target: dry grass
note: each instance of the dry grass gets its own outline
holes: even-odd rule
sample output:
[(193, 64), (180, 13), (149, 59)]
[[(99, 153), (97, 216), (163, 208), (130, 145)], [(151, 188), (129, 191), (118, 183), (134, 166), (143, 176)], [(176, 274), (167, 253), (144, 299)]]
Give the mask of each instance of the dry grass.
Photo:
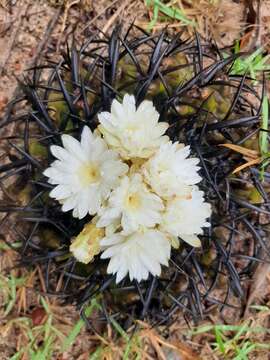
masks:
[[(106, 360), (137, 359), (151, 360), (156, 359), (166, 360), (169, 352), (181, 355), (186, 360), (199, 358), (191, 348), (179, 340), (166, 340), (156, 329), (150, 328), (148, 324), (138, 321), (138, 329), (134, 332), (133, 328), (126, 333), (115, 320), (111, 319), (111, 325), (98, 325), (102, 335), (94, 334), (86, 329), (84, 322), (79, 317), (75, 308), (67, 305), (63, 307), (61, 303), (55, 299), (42, 295), (35, 291), (35, 288), (43, 288), (44, 278), (38, 268), (32, 271), (20, 270), (6, 271), (16, 262), (16, 252), (7, 248), (5, 243), (1, 242), (2, 254), (1, 258), (0, 297), (1, 301), (0, 326), (1, 337), (0, 344), (0, 360), (12, 359), (35, 360), (48, 359), (67, 359), (102, 359)], [(91, 321), (95, 322), (95, 317), (100, 307), (98, 300), (92, 302), (86, 311)]]
[[(135, 333), (133, 328), (125, 332), (115, 320), (111, 319), (111, 324), (98, 327), (102, 335), (94, 334), (86, 329), (83, 320), (79, 319), (78, 314), (72, 306), (63, 306), (59, 301), (39, 294), (35, 291), (35, 287), (41, 287), (44, 280), (39, 268), (29, 272), (22, 270), (5, 271), (9, 266), (14, 264), (16, 253), (1, 242), (2, 255), (1, 260), (0, 297), (1, 301), (0, 328), (1, 339), (0, 346), (0, 360), (15, 359), (31, 360), (68, 359), (128, 360), (132, 359), (153, 360), (157, 359), (164, 360), (171, 358), (187, 360), (228, 359), (257, 359), (264, 360), (268, 359), (269, 349), (269, 337), (270, 309), (267, 305), (250, 307), (250, 316), (236, 324), (217, 323), (218, 318), (211, 316), (197, 327), (190, 327), (183, 321), (177, 321), (169, 328), (169, 337), (161, 335), (165, 328), (156, 329), (150, 328), (148, 324), (139, 321)], [(91, 303), (88, 310), (89, 319), (94, 322), (100, 306), (98, 300)]]
[[(268, 305), (270, 283), (267, 275), (264, 279), (259, 301), (266, 306), (250, 309), (248, 316), (233, 328), (225, 328), (221, 314), (209, 315), (206, 322), (191, 330), (182, 319), (169, 328), (169, 340), (159, 334), (165, 329), (150, 329), (146, 323), (139, 323), (138, 331), (132, 336), (132, 329), (126, 333), (115, 322), (106, 327), (101, 326), (102, 335), (93, 335), (82, 323), (75, 308), (71, 306), (66, 306), (52, 298), (41, 295), (36, 289), (45, 289), (43, 276), (39, 269), (24, 270), (15, 268), (17, 254), (1, 241), (0, 246), (0, 300), (1, 304), (0, 315), (0, 360), (15, 359), (29, 360), (66, 359), (98, 359), (110, 360), (125, 359), (159, 359), (180, 358), (184, 360), (199, 359), (268, 359), (269, 350), (266, 346), (269, 342), (269, 330), (270, 311)], [(143, 1), (109, 1), (93, 2), (89, 0), (77, 1), (58, 1), (50, 0), (48, 5), (64, 7), (52, 39), (58, 42), (58, 50), (65, 39), (66, 31), (72, 28), (73, 21), (80, 11), (85, 13), (87, 23), (79, 25), (82, 37), (88, 30), (97, 26), (105, 32), (109, 31), (113, 24), (120, 20), (126, 20), (126, 24), (135, 19), (137, 24), (147, 29), (153, 16), (153, 8), (150, 6), (146, 8)], [(206, 38), (214, 36), (218, 44), (227, 45), (240, 38), (240, 31), (245, 26), (243, 1), (239, 4), (231, 0), (209, 1), (205, 0), (191, 1), (171, 1), (170, 6), (178, 6), (187, 18), (194, 21), (197, 30)], [(21, 46), (12, 49), (6, 61), (6, 67), (0, 95), (1, 110), (5, 109), (6, 101), (6, 89), (15, 89), (14, 73), (19, 75), (23, 69), (21, 63), (17, 61), (25, 52)], [(26, 49), (29, 58), (42, 36), (46, 23), (55, 9), (48, 6), (42, 19), (42, 26), (30, 17), (30, 23), (36, 28), (40, 27)], [(174, 19), (159, 16), (152, 30), (157, 31), (166, 25), (174, 31), (182, 28), (182, 24)], [(26, 30), (25, 20), (21, 30), (22, 41), (32, 33), (31, 29)], [(9, 11), (11, 2), (7, 0), (2, 0), (0, 4), (3, 11)], [(94, 320), (98, 305), (89, 316)], [(195, 28), (190, 26), (186, 30), (189, 35)], [(12, 29), (7, 28), (8, 39)], [(267, 28), (262, 35), (266, 39)], [(269, 20), (264, 11), (265, 22)], [(21, 62), (28, 63), (24, 57)], [(264, 9), (268, 6), (265, 0)], [(7, 95), (12, 97), (12, 91)]]
[[(185, 21), (180, 21), (176, 19), (176, 10), (181, 12), (183, 18), (188, 20), (189, 22), (185, 28), (188, 36), (192, 35), (194, 33), (194, 29), (205, 38), (214, 38), (219, 45), (219, 46), (230, 45), (236, 39), (240, 38), (240, 33), (245, 25), (245, 13), (244, 11), (245, 7), (243, 3), (237, 4), (231, 0), (219, 0), (215, 1), (203, 0), (193, 1), (176, 0), (168, 2), (162, 1), (159, 2), (166, 4), (166, 7), (171, 10), (170, 16), (166, 16), (160, 7), (158, 13), (158, 18), (153, 23), (153, 31), (157, 31), (161, 29), (165, 26), (177, 31), (182, 30), (184, 25), (186, 25)], [(145, 2), (148, 4), (148, 18), (144, 20), (138, 19), (137, 24), (149, 30), (149, 18), (153, 20), (155, 17), (155, 0), (149, 0)]]

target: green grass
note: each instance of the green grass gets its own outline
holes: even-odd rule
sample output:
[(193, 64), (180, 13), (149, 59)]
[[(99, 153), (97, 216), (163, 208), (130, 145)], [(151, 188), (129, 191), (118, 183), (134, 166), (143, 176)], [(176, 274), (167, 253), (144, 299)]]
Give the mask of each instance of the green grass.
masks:
[(161, 0), (146, 0), (145, 2), (147, 7), (152, 9), (153, 11), (153, 15), (151, 20), (148, 26), (148, 30), (152, 30), (154, 26), (155, 26), (157, 22), (167, 22), (168, 20), (179, 21), (184, 27), (184, 25), (195, 26), (195, 22), (192, 20), (188, 19), (182, 9), (176, 5), (173, 5), (173, 1), (169, 3)]
[[(248, 74), (252, 79), (256, 80), (258, 75), (265, 71), (270, 71), (270, 65), (269, 63), (270, 55), (263, 55), (263, 49), (259, 48), (251, 54), (247, 56), (242, 56), (236, 59), (231, 69), (231, 75), (241, 75)], [(234, 53), (237, 54), (241, 52), (239, 40), (237, 41), (234, 48)]]
[[(57, 321), (48, 303), (43, 296), (39, 296), (40, 304), (47, 314), (44, 323), (33, 327), (33, 325), (31, 317), (15, 317), (8, 321), (5, 326), (8, 328), (14, 327), (18, 333), (22, 334), (28, 343), (24, 346), (9, 359), (11, 360), (19, 360), (25, 357), (34, 360), (50, 360), (55, 354), (60, 355), (70, 349), (80, 335), (85, 326), (84, 320), (79, 319), (73, 327), (69, 331), (67, 336), (57, 328)], [(141, 349), (141, 343), (139, 337), (135, 335), (130, 338), (129, 336), (115, 319), (111, 318), (111, 324), (123, 345), (123, 360), (129, 360), (131, 357), (137, 360), (141, 359), (140, 350), (136, 354), (134, 358), (134, 345), (137, 349)], [(9, 288), (9, 296), (6, 300), (5, 314), (9, 314), (14, 307), (16, 299), (16, 287), (24, 284), (24, 279), (18, 279), (11, 277), (4, 285)], [(102, 345), (98, 346), (94, 352), (89, 353), (89, 360), (99, 360), (105, 353), (114, 351), (109, 346), (101, 343)], [(85, 316), (90, 317), (94, 310), (102, 310), (96, 298), (88, 305), (85, 310)]]
[[(19, 360), (23, 358), (34, 360), (49, 360), (56, 355), (60, 355), (69, 350), (80, 336), (85, 328), (85, 324), (84, 320), (80, 318), (72, 327), (68, 326), (60, 327), (59, 318), (54, 313), (49, 303), (43, 296), (37, 295), (38, 304), (35, 303), (35, 307), (40, 307), (44, 314), (43, 318), (38, 325), (34, 325), (31, 316), (23, 316), (17, 314), (18, 294), (19, 289), (26, 286), (28, 277), (20, 277), (18, 278), (11, 274), (7, 276), (0, 275), (0, 289), (3, 302), (2, 313), (2, 317), (7, 319), (1, 329), (4, 333), (8, 334), (12, 329), (24, 339), (20, 349), (10, 357), (10, 360)], [(141, 344), (139, 336), (135, 335), (130, 337), (115, 319), (111, 318), (111, 324), (115, 332), (113, 338), (100, 343), (94, 352), (89, 352), (89, 360), (98, 360), (105, 354), (109, 352), (113, 354), (112, 349), (109, 345), (112, 341), (117, 341), (121, 346), (123, 353), (123, 360), (129, 360), (131, 357), (137, 360), (140, 360), (140, 354)], [(90, 304), (85, 308), (85, 316), (90, 317), (94, 310), (102, 310), (98, 298), (92, 300)], [(134, 358), (134, 352), (138, 349), (138, 353)]]
[(125, 343), (125, 347), (123, 356), (123, 360), (130, 360), (128, 359), (134, 358), (135, 360), (139, 360), (142, 356), (138, 353), (137, 355), (135, 359), (133, 349), (134, 349), (134, 344), (139, 350), (141, 347), (140, 339), (136, 335), (136, 333), (131, 339), (122, 327), (112, 318), (110, 320), (112, 324), (112, 325), (116, 331), (118, 333)]
[(17, 293), (17, 289), (19, 286), (23, 286), (25, 282), (25, 278), (21, 277), (22, 278), (17, 278), (11, 274), (7, 275), (9, 276), (0, 275), (0, 285), (2, 296), (3, 294), (4, 302), (3, 306), (4, 308), (4, 312), (3, 316), (5, 317), (11, 312), (14, 307), (16, 301)]
[[(59, 355), (63, 353), (69, 349), (77, 339), (85, 325), (84, 321), (81, 319), (76, 323), (67, 336), (56, 328), (58, 326), (54, 324), (54, 315), (45, 299), (40, 296), (40, 302), (47, 315), (46, 320), (43, 324), (33, 327), (31, 319), (26, 317), (13, 319), (14, 325), (21, 324), (20, 329), (28, 339), (28, 344), (11, 357), (10, 360), (14, 360), (21, 359), (22, 356), (27, 356), (32, 360), (50, 360), (55, 352)], [(85, 309), (86, 316), (90, 316), (93, 310), (100, 307), (95, 299), (93, 300), (89, 306)]]
[[(259, 48), (248, 56), (242, 56), (236, 59), (230, 71), (230, 74), (235, 75), (243, 75), (245, 74), (251, 77), (256, 84), (258, 77), (261, 77), (262, 73), (270, 71), (270, 55), (263, 55), (263, 49)], [(259, 147), (260, 153), (262, 160), (260, 171), (260, 177), (262, 181), (264, 177), (265, 168), (270, 164), (269, 141), (268, 137), (269, 133), (269, 100), (266, 94), (263, 99), (262, 108), (261, 126), (261, 130), (259, 134)], [(238, 40), (234, 48), (234, 53), (236, 54), (240, 53), (240, 44)], [(266, 76), (269, 78), (269, 75)]]
[[(141, 340), (137, 333), (133, 334), (133, 336), (129, 336), (125, 330), (121, 326), (114, 318), (110, 317), (110, 321), (113, 328), (115, 330), (115, 334), (118, 334), (118, 344), (121, 343), (122, 355), (122, 360), (131, 360), (129, 359), (139, 360), (142, 358), (143, 348)], [(102, 345), (96, 348), (94, 353), (89, 356), (89, 360), (99, 360), (103, 354), (110, 353), (113, 357), (113, 349), (108, 345)]]
[[(61, 351), (63, 352), (70, 348), (75, 341), (76, 339), (79, 335), (82, 329), (83, 327), (84, 329), (85, 324), (83, 319), (79, 319), (69, 334), (64, 341), (62, 347)], [(90, 316), (95, 309), (101, 309), (101, 307), (98, 303), (96, 299), (93, 299), (90, 304), (90, 305), (87, 306), (85, 310), (85, 314), (87, 317)]]
[[(16, 310), (17, 298), (17, 294), (20, 287), (25, 286), (27, 279), (26, 277), (15, 278), (12, 274), (5, 278), (2, 274), (0, 284), (2, 292), (5, 289), (4, 305), (3, 312), (9, 315), (9, 320), (6, 322), (4, 327), (12, 328), (26, 340), (21, 348), (18, 352), (11, 356), (10, 360), (19, 360), (23, 358), (28, 358), (32, 360), (49, 360), (54, 357), (58, 356), (71, 349), (76, 340), (81, 336), (85, 326), (84, 321), (80, 319), (71, 327), (66, 328), (64, 333), (58, 325), (59, 323), (53, 312), (50, 305), (43, 296), (38, 296), (40, 306), (44, 309), (45, 316), (43, 322), (39, 325), (33, 326), (31, 317), (27, 316), (12, 316), (12, 311)], [(188, 334), (193, 338), (197, 335), (210, 339), (208, 342), (214, 354), (220, 358), (239, 360), (248, 360), (250, 354), (260, 350), (266, 352), (270, 350), (270, 344), (259, 340), (258, 337), (264, 339), (265, 335), (270, 336), (270, 329), (256, 324), (250, 321), (246, 321), (239, 325), (225, 325), (221, 324), (200, 326), (191, 330)], [(104, 334), (104, 344), (101, 340), (93, 352), (89, 351), (88, 360), (99, 360), (108, 354), (113, 356), (116, 347), (122, 351), (122, 360), (127, 360), (131, 359), (138, 360), (143, 357), (143, 337), (139, 332), (130, 336), (113, 317), (110, 317), (111, 326), (115, 331), (111, 338), (107, 339)], [(101, 310), (99, 303), (99, 299), (94, 299), (85, 309), (86, 316), (90, 317), (94, 310)], [(270, 310), (268, 306), (253, 305), (251, 308), (259, 314), (269, 314)], [(266, 112), (266, 100), (264, 100), (264, 116), (268, 115), (268, 104)], [(266, 152), (267, 141), (262, 140), (262, 147)], [(83, 342), (88, 337), (83, 337)]]
[(268, 125), (269, 119), (269, 104), (268, 97), (265, 95), (263, 99), (262, 108), (262, 115), (261, 130), (259, 140), (259, 144), (261, 155), (264, 156), (268, 155), (269, 157), (269, 148), (268, 133), (269, 123)]
[[(3, 242), (0, 242), (0, 251), (4, 251), (9, 250), (11, 249), (9, 245)], [(12, 243), (12, 248), (15, 249), (21, 248), (22, 244), (22, 242), (14, 242), (16, 243)]]
[[(258, 334), (265, 335), (270, 334), (270, 329), (260, 326), (252, 326), (251, 321), (246, 321), (239, 325), (208, 325), (202, 326), (190, 331), (191, 336), (204, 334), (207, 336), (211, 335), (214, 336), (214, 341), (208, 341), (215, 355), (224, 357), (225, 359), (244, 360), (249, 360), (248, 355), (257, 350), (270, 350), (270, 344), (263, 343), (252, 339), (253, 335)], [(261, 309), (257, 308), (257, 310), (270, 312), (268, 307), (264, 307)]]
[(28, 344), (20, 349), (19, 351), (10, 358), (10, 360), (15, 360), (19, 359), (23, 356), (28, 356), (32, 360), (46, 360), (51, 359), (54, 352), (55, 351), (54, 346), (57, 340), (63, 341), (65, 339), (65, 335), (57, 329), (57, 327), (53, 324), (54, 320), (54, 316), (48, 304), (44, 298), (40, 296), (40, 302), (42, 306), (46, 313), (46, 320), (43, 324), (36, 326), (32, 326), (32, 322), (30, 318), (16, 318), (12, 320), (17, 326), (17, 322), (21, 322), (20, 330), (28, 340)]
[(17, 310), (16, 309), (18, 290), (25, 285), (27, 278), (25, 277), (15, 277), (11, 272), (8, 276), (0, 275), (0, 289), (3, 302), (2, 306), (3, 312), (3, 318), (8, 319), (3, 326), (4, 333), (9, 331), (8, 329), (14, 329), (26, 339), (27, 339), (27, 345), (22, 347), (19, 351), (12, 356), (9, 360), (15, 360), (23, 358), (23, 356), (28, 356), (29, 359), (34, 360), (48, 360), (52, 358), (56, 341), (62, 341), (65, 339), (65, 335), (58, 330), (54, 323), (54, 315), (45, 299), (40, 296), (40, 304), (45, 311), (46, 315), (46, 320), (43, 325), (33, 326), (31, 317), (17, 315), (12, 312)]
[(262, 113), (261, 130), (259, 136), (259, 147), (262, 159), (263, 159), (262, 162), (260, 172), (260, 177), (263, 181), (264, 177), (265, 168), (269, 165), (270, 161), (269, 144), (269, 138), (268, 140), (269, 132), (269, 100), (267, 96), (265, 95), (263, 99), (262, 108)]

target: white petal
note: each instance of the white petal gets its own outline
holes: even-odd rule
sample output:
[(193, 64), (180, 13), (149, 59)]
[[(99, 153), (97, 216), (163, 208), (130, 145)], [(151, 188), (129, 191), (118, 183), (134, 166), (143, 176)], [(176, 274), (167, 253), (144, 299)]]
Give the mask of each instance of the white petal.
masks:
[(62, 207), (62, 211), (65, 212), (69, 211), (75, 208), (77, 203), (77, 199), (76, 195), (74, 195), (66, 199), (65, 200)]
[(94, 137), (89, 127), (85, 126), (84, 126), (81, 137), (81, 145), (84, 152), (89, 156), (90, 156), (91, 152), (91, 146), (94, 140)]
[[(118, 245), (112, 246), (107, 249), (102, 253), (101, 258), (104, 259), (108, 258), (113, 257), (113, 256), (118, 254), (122, 247), (122, 245), (120, 244)], [(102, 246), (102, 243), (101, 244)]]
[(114, 245), (119, 243), (123, 241), (123, 237), (122, 236), (118, 234), (114, 234), (114, 235), (109, 236), (111, 237), (106, 237), (101, 240), (100, 243), (101, 246), (105, 246)]
[(79, 196), (78, 197), (78, 207), (79, 219), (82, 219), (88, 214), (89, 210), (88, 202), (89, 202), (88, 198), (86, 197), (84, 192), (81, 192)]
[(128, 270), (125, 263), (122, 263), (120, 267), (117, 272), (116, 280), (116, 284), (117, 284), (127, 275), (128, 271)]
[(202, 192), (197, 190), (197, 188), (193, 188), (192, 192), (190, 197), (186, 199), (180, 198), (176, 198), (170, 201), (168, 201), (166, 211), (164, 212), (161, 227), (164, 231), (174, 236), (191, 235), (196, 235), (202, 233), (202, 228), (205, 226), (206, 220), (211, 214), (211, 208), (209, 204), (204, 202), (203, 196)]
[(141, 226), (149, 227), (153, 227), (161, 221), (161, 213), (164, 208), (162, 200), (156, 195), (151, 193), (143, 181), (142, 177), (138, 172), (122, 178), (119, 186), (110, 194), (107, 208), (100, 213), (100, 219), (97, 226), (107, 226), (116, 219), (119, 219), (124, 230), (125, 234), (135, 231)]
[(58, 199), (64, 199), (70, 196), (71, 196), (72, 192), (71, 192), (69, 187), (66, 185), (57, 185), (50, 193), (50, 197)]
[(140, 256), (141, 260), (144, 265), (152, 275), (156, 276), (160, 276), (161, 271), (161, 267), (159, 263), (154, 259), (152, 257), (145, 255), (147, 254), (141, 253)]
[(135, 113), (136, 111), (135, 101), (135, 97), (132, 95), (125, 94), (124, 98), (123, 99), (123, 105), (126, 110), (127, 108), (130, 113)]
[(74, 207), (72, 214), (74, 218), (79, 218), (79, 212), (77, 207)]
[(110, 274), (115, 274), (118, 270), (120, 266), (120, 262), (118, 257), (112, 257), (110, 261), (109, 262), (108, 269), (107, 267), (107, 272)]
[(183, 240), (190, 245), (194, 247), (199, 247), (201, 246), (201, 242), (199, 238), (197, 237), (199, 236), (193, 235), (189, 235), (181, 234), (180, 236), (182, 240)]
[(70, 157), (70, 155), (67, 150), (61, 147), (56, 145), (52, 145), (50, 148), (51, 153), (57, 158), (62, 161), (69, 161)]
[(83, 152), (81, 147), (80, 142), (73, 137), (65, 134), (61, 137), (63, 144), (64, 148), (73, 156), (81, 161), (85, 162), (87, 161), (87, 157), (86, 156)]
[(111, 106), (111, 112), (114, 117), (115, 115), (115, 117), (120, 119), (120, 122), (124, 117), (125, 115), (124, 110), (122, 104), (121, 104), (115, 99), (114, 99)]
[(161, 272), (161, 264), (167, 265), (170, 254), (170, 244), (164, 234), (156, 230), (147, 230), (127, 235), (122, 232), (101, 240), (100, 245), (102, 246), (106, 245), (107, 249), (102, 253), (101, 258), (111, 258), (107, 271), (110, 273), (117, 273), (117, 281), (119, 281), (129, 273), (129, 277), (131, 281), (135, 278), (138, 282), (147, 278), (150, 272), (155, 276), (159, 276)]
[(86, 193), (86, 199), (88, 206), (88, 210), (89, 214), (94, 215), (100, 210), (101, 202), (101, 196), (98, 185), (90, 185), (87, 190)]
[(116, 219), (120, 217), (120, 213), (118, 209), (114, 208), (108, 208), (101, 212), (99, 220), (97, 222), (97, 227), (105, 227), (111, 224)]
[(110, 147), (118, 151), (124, 159), (137, 158), (147, 158), (155, 152), (162, 143), (168, 141), (167, 137), (163, 136), (168, 127), (168, 123), (158, 123), (159, 115), (154, 107), (152, 102), (147, 100), (142, 102), (137, 110), (136, 108), (134, 96), (126, 94), (123, 99), (123, 103), (122, 104), (115, 100), (112, 102), (111, 113), (105, 112), (98, 115), (100, 123), (99, 130), (103, 134), (104, 138)]

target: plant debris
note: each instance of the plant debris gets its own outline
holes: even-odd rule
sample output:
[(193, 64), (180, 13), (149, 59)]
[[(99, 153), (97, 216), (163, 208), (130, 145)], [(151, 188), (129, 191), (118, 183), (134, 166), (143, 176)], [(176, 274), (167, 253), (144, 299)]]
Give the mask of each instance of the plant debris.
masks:
[[(218, 48), (210, 43), (202, 43), (197, 35), (196, 40), (182, 41), (179, 36), (169, 37), (165, 31), (158, 35), (150, 35), (132, 25), (124, 35), (119, 27), (115, 28), (112, 35), (101, 40), (95, 34), (78, 49), (73, 45), (64, 55), (60, 62), (37, 66), (30, 71), (23, 85), (24, 98), (31, 106), (30, 112), (10, 116), (5, 124), (14, 123), (18, 133), (8, 140), (10, 162), (0, 168), (2, 183), (15, 177), (15, 182), (5, 189), (8, 193), (18, 191), (20, 198), (24, 193), (25, 203), (21, 205), (7, 198), (2, 203), (0, 210), (10, 215), (17, 213), (17, 222), (13, 229), (22, 229), (19, 239), (24, 243), (20, 264), (26, 266), (41, 264), (45, 279), (44, 285), (46, 294), (55, 295), (67, 303), (76, 302), (85, 320), (84, 307), (94, 297), (102, 295), (102, 308), (99, 321), (109, 323), (113, 317), (126, 329), (137, 319), (147, 319), (153, 324), (165, 324), (174, 320), (173, 314), (180, 309), (190, 318), (197, 322), (209, 306), (233, 306), (230, 299), (234, 296), (240, 299), (245, 295), (245, 279), (253, 274), (255, 267), (262, 255), (269, 252), (266, 243), (267, 225), (260, 223), (260, 214), (269, 215), (268, 199), (256, 168), (250, 168), (236, 177), (231, 174), (239, 162), (239, 157), (228, 149), (221, 149), (219, 145), (228, 142), (236, 146), (252, 141), (254, 134), (260, 129), (263, 92), (259, 93), (251, 85), (249, 77), (230, 75), (230, 69), (238, 55), (233, 55), (223, 58)], [(171, 139), (190, 144), (192, 151), (201, 161), (203, 182), (202, 187), (213, 208), (212, 227), (204, 233), (201, 249), (197, 250), (185, 244), (173, 253), (170, 269), (164, 272), (161, 278), (151, 278), (141, 284), (125, 280), (115, 286), (115, 279), (104, 271), (105, 262), (98, 259), (86, 266), (75, 262), (69, 252), (70, 241), (83, 227), (85, 223), (61, 212), (60, 206), (46, 196), (51, 187), (41, 173), (51, 160), (45, 151), (52, 144), (60, 144), (60, 135), (67, 132), (78, 138), (84, 123), (94, 130), (97, 125), (97, 112), (108, 109), (114, 97), (127, 92), (135, 93), (137, 104), (146, 98), (151, 98), (161, 115), (170, 125), (168, 132)], [(262, 195), (263, 201), (255, 205), (241, 196), (241, 191), (254, 191)], [(215, 297), (215, 288), (222, 282), (227, 290), (224, 298)], [(44, 72), (49, 73), (49, 78), (44, 80)], [(62, 286), (56, 290), (60, 277)], [(265, 168), (265, 180), (270, 175)], [(34, 141), (38, 146), (30, 146)], [(241, 232), (241, 240), (236, 241)]]

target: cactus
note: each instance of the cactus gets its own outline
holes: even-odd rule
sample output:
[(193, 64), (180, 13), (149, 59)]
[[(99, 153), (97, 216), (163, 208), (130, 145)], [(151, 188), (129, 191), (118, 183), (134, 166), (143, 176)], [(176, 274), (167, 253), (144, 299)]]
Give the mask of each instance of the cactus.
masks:
[[(15, 123), (15, 134), (24, 134), (24, 138), (15, 136), (9, 147), (9, 164), (0, 166), (0, 173), (7, 179), (14, 175), (13, 170), (20, 179), (24, 179), (25, 187), (17, 197), (17, 203), (5, 197), (0, 211), (20, 213), (16, 220), (24, 232), (24, 249), (21, 259), (21, 264), (41, 263), (51, 284), (50, 292), (58, 276), (64, 275), (62, 294), (68, 302), (75, 302), (81, 308), (96, 294), (103, 296), (108, 312), (115, 315), (125, 328), (131, 318), (147, 318), (154, 323), (168, 323), (177, 306), (195, 319), (202, 314), (209, 304), (223, 302), (212, 297), (211, 293), (220, 281), (239, 299), (243, 293), (243, 278), (254, 271), (255, 259), (264, 252), (263, 226), (257, 214), (261, 212), (268, 214), (267, 198), (264, 192), (258, 169), (252, 168), (233, 176), (232, 171), (241, 163), (242, 155), (218, 146), (225, 143), (242, 144), (256, 148), (258, 139), (253, 135), (259, 132), (262, 94), (254, 88), (247, 77), (230, 75), (230, 69), (238, 55), (231, 55), (223, 58), (217, 48), (210, 43), (201, 43), (198, 36), (188, 41), (182, 41), (178, 35), (170, 38), (164, 30), (160, 35), (151, 36), (133, 26), (124, 35), (117, 26), (108, 39), (101, 40), (94, 36), (79, 48), (74, 47), (66, 53), (59, 64), (38, 67), (27, 75), (23, 90), (30, 109), (27, 115), (10, 117), (9, 121)], [(86, 124), (93, 130), (98, 126), (97, 113), (109, 109), (114, 97), (120, 98), (125, 93), (134, 93), (138, 104), (145, 99), (151, 99), (160, 113), (160, 121), (166, 121), (170, 124), (168, 135), (173, 139), (190, 145), (193, 153), (201, 160), (203, 182), (202, 186), (213, 209), (212, 227), (206, 231), (202, 239), (202, 248), (195, 250), (185, 243), (173, 250), (171, 266), (158, 279), (151, 277), (141, 284), (125, 282), (115, 285), (113, 276), (106, 274), (104, 261), (94, 257), (90, 264), (77, 264), (69, 251), (71, 240), (83, 230), (89, 220), (76, 220), (68, 213), (63, 213), (59, 205), (48, 197), (49, 185), (41, 173), (52, 160), (49, 149), (52, 144), (60, 144), (60, 134), (67, 133), (79, 138), (82, 127)], [(235, 238), (238, 230), (244, 231), (242, 253), (235, 246)], [(246, 252), (244, 245), (248, 240), (254, 243), (252, 256)], [(236, 261), (238, 255), (245, 258), (244, 266)], [(40, 75), (46, 70), (51, 74), (48, 78)], [(48, 270), (48, 264), (55, 266)], [(270, 176), (265, 169), (265, 177)]]

